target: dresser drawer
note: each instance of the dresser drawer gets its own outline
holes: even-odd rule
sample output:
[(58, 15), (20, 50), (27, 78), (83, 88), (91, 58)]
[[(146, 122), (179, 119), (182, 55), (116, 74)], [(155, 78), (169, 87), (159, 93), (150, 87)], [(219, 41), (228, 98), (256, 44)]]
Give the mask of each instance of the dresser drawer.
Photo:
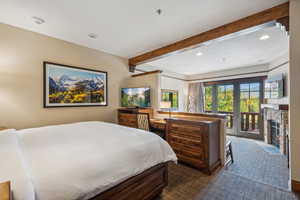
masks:
[(187, 154), (182, 154), (178, 153), (176, 154), (177, 156), (179, 161), (182, 162), (186, 163), (197, 168), (206, 168), (207, 166), (206, 162), (203, 160), (198, 158), (194, 158), (190, 156), (187, 156)]
[(177, 143), (188, 146), (194, 148), (198, 148), (202, 145), (202, 141), (201, 137), (197, 138), (183, 137), (176, 135), (169, 135), (169, 142)]
[(204, 136), (202, 135), (208, 131), (207, 127), (203, 126), (191, 126), (175, 124), (172, 124), (170, 130), (169, 135), (176, 135), (180, 137), (182, 137), (194, 139), (200, 139)]
[(134, 118), (132, 114), (123, 113), (119, 113), (119, 117), (118, 120), (120, 125), (122, 125), (136, 128), (137, 126), (137, 119), (135, 117)]
[(173, 142), (169, 142), (170, 146), (174, 149), (173, 150), (178, 152), (182, 154), (193, 155), (193, 157), (197, 156), (199, 158), (203, 158), (203, 155), (204, 151), (202, 147), (201, 146), (195, 147), (197, 146), (191, 146), (179, 143)]

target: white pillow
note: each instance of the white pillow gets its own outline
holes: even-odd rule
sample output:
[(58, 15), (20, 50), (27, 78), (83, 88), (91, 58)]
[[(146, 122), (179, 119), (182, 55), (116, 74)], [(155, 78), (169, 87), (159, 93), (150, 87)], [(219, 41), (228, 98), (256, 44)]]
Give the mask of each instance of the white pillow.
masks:
[(0, 160), (1, 158), (0, 166), (0, 182), (11, 181), (11, 186), (13, 193), (14, 200), (34, 200), (35, 198), (33, 186), (29, 178), (29, 175), (25, 167), (23, 156), (22, 158), (21, 148), (19, 147), (15, 129), (9, 129), (0, 131)]

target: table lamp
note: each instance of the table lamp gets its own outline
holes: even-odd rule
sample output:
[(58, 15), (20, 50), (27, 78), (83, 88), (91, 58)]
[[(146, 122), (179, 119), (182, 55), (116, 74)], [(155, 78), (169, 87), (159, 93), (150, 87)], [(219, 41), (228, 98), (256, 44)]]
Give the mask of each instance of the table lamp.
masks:
[(169, 118), (171, 118), (171, 102), (169, 101), (162, 101), (160, 104), (160, 108), (165, 109), (169, 109)]

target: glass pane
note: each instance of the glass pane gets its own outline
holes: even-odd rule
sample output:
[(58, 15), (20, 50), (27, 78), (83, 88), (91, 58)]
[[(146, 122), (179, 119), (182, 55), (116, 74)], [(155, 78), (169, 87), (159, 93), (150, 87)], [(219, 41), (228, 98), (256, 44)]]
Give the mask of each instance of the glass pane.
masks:
[(249, 92), (241, 92), (240, 97), (240, 112), (249, 112), (248, 103), (249, 96)]
[(259, 92), (250, 92), (249, 107), (249, 112), (256, 113), (260, 112), (259, 111)]
[(243, 91), (249, 91), (249, 84), (240, 84), (240, 89), (241, 93)]
[(221, 112), (233, 112), (233, 85), (225, 85), (221, 86), (218, 86), (217, 89), (218, 107), (218, 111)]
[(255, 113), (259, 112), (259, 106), (260, 106), (259, 102), (259, 98), (260, 92), (259, 94), (260, 87), (260, 83), (250, 83), (248, 84), (240, 84), (240, 91), (241, 89), (240, 98), (240, 112), (251, 112)]
[(209, 87), (205, 87), (205, 111), (212, 111), (212, 86), (207, 86)]
[(258, 83), (251, 83), (250, 86), (250, 91), (259, 91), (260, 90), (259, 86), (260, 88), (260, 84)]
[(162, 96), (161, 100), (164, 101), (170, 101), (171, 103), (171, 108), (174, 109), (178, 109), (178, 92), (176, 91), (170, 91), (162, 90), (162, 93), (161, 91)]
[(172, 104), (172, 108), (178, 108), (178, 93), (177, 92), (173, 92)]
[(248, 91), (246, 92), (241, 92), (240, 94), (240, 98), (243, 99), (248, 99), (249, 97), (249, 92)]
[(162, 95), (162, 101), (169, 101), (169, 93), (167, 92), (163, 92)]

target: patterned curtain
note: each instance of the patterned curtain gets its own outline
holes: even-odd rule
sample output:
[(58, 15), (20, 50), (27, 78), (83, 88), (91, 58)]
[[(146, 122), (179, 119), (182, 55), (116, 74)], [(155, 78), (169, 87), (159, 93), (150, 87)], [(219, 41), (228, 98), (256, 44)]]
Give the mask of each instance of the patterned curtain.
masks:
[(200, 112), (204, 112), (204, 93), (203, 88), (204, 90), (203, 83), (199, 82), (197, 83), (190, 83), (188, 89), (188, 112), (193, 112), (195, 113)]

